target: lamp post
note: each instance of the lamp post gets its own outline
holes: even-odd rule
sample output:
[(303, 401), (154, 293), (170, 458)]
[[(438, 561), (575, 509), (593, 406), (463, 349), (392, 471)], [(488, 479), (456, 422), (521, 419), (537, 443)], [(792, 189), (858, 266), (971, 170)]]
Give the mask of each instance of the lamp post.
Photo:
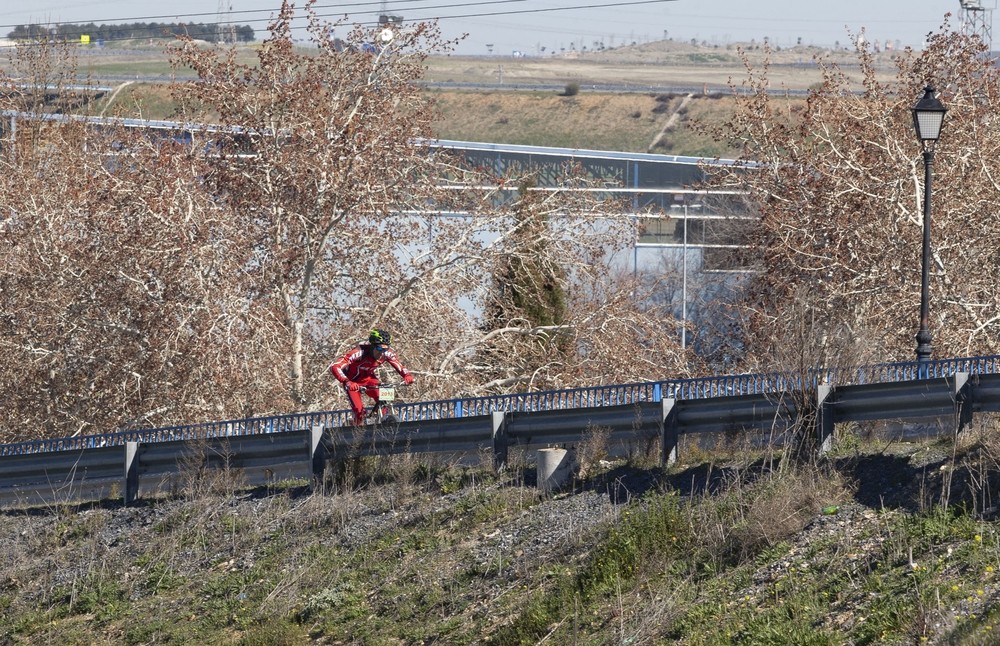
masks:
[(687, 307), (688, 299), (687, 295), (688, 259), (688, 253), (689, 249), (688, 240), (688, 212), (689, 206), (693, 209), (700, 209), (703, 204), (697, 203), (689, 205), (688, 200), (678, 195), (675, 200), (679, 198), (683, 199), (682, 204), (673, 204), (670, 208), (683, 208), (683, 216), (682, 224), (683, 228), (682, 241), (682, 293), (681, 297), (682, 303), (681, 319), (682, 323), (681, 332), (681, 342), (682, 350), (686, 350), (687, 346), (687, 338), (686, 329), (688, 317), (687, 316)]
[(683, 250), (682, 273), (682, 337), (681, 342), (682, 346), (682, 350), (686, 350), (687, 344), (686, 334), (687, 316), (687, 278), (688, 246), (688, 205), (686, 200), (683, 206), (684, 211), (683, 228)]
[(916, 357), (918, 362), (926, 362), (930, 360), (932, 349), (932, 335), (929, 329), (929, 276), (931, 213), (931, 186), (934, 146), (939, 138), (942, 126), (947, 109), (935, 95), (935, 89), (927, 85), (923, 95), (912, 109), (913, 118), (916, 134), (922, 146), (925, 175), (924, 182), (923, 227), (921, 285), (920, 326), (915, 338), (917, 342)]

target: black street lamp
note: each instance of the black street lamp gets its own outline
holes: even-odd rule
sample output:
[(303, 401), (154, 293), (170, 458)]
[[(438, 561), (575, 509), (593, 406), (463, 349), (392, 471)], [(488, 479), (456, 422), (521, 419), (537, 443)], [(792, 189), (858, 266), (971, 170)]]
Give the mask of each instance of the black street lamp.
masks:
[(927, 86), (922, 97), (912, 109), (913, 119), (917, 137), (922, 144), (925, 174), (924, 183), (923, 228), (921, 285), (920, 326), (916, 336), (916, 357), (918, 362), (929, 362), (932, 351), (932, 335), (929, 329), (929, 279), (931, 212), (931, 184), (934, 146), (939, 138), (947, 109), (935, 95), (935, 88)]

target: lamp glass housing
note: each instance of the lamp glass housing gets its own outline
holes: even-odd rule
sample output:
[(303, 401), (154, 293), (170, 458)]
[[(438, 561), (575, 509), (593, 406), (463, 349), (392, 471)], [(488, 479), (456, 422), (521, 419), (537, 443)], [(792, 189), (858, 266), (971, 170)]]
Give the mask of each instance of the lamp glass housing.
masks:
[(934, 87), (927, 86), (925, 90), (925, 94), (912, 109), (914, 125), (918, 139), (925, 142), (936, 142), (939, 138), (947, 109), (935, 95)]

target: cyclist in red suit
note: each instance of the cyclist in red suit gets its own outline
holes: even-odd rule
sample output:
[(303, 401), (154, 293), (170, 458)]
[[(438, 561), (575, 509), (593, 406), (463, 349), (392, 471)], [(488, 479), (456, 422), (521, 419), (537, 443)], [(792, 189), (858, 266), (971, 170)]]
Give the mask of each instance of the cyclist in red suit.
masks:
[(411, 384), (415, 379), (402, 364), (390, 347), (391, 334), (381, 329), (372, 329), (369, 335), (368, 343), (362, 343), (333, 363), (329, 369), (336, 379), (343, 385), (353, 411), (355, 425), (362, 425), (364, 418), (364, 408), (361, 397), (362, 389), (371, 399), (378, 400), (380, 382), (374, 372), (384, 363), (391, 365), (407, 384)]

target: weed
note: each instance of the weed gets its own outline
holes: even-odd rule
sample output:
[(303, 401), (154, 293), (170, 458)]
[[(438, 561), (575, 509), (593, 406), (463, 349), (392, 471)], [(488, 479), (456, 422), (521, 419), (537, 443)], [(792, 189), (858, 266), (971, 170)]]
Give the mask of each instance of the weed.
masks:
[(295, 615), (295, 619), (300, 623), (304, 623), (335, 610), (342, 619), (349, 620), (362, 616), (364, 612), (364, 595), (358, 591), (355, 585), (349, 581), (345, 581), (324, 589), (308, 598), (301, 609)]
[(175, 640), (180, 641), (177, 629), (169, 620), (156, 617), (144, 617), (139, 621), (129, 621), (124, 630), (123, 640), (125, 644), (132, 645), (159, 643), (167, 643)]
[(617, 585), (623, 576), (626, 582), (636, 576), (641, 568), (650, 564), (650, 559), (661, 562), (683, 546), (687, 546), (691, 539), (690, 528), (681, 512), (681, 507), (678, 497), (673, 494), (653, 496), (636, 507), (623, 510), (618, 524), (610, 529), (607, 535), (595, 551), (588, 565), (580, 575), (580, 587), (586, 597), (608, 590), (610, 586)]
[(216, 495), (233, 496), (237, 490), (246, 488), (242, 472), (232, 466), (232, 455), (228, 440), (224, 439), (213, 441), (203, 438), (186, 444), (184, 452), (179, 460), (181, 492), (187, 499), (197, 499)]
[(127, 604), (127, 594), (120, 581), (105, 572), (93, 572), (82, 579), (74, 582), (68, 591), (68, 604), (67, 611), (72, 614), (86, 614), (93, 615), (97, 621), (106, 621), (116, 618), (125, 611)]
[(577, 465), (577, 476), (581, 479), (586, 479), (599, 468), (600, 462), (608, 457), (608, 443), (611, 432), (611, 428), (588, 425), (582, 435), (581, 441), (577, 444), (575, 454)]
[(237, 642), (237, 646), (290, 646), (301, 643), (302, 637), (294, 628), (282, 622), (275, 622), (251, 627), (244, 631)]
[(147, 591), (152, 594), (158, 594), (179, 588), (185, 579), (180, 576), (166, 563), (162, 561), (158, 561), (151, 564), (145, 571), (145, 577), (144, 586)]

